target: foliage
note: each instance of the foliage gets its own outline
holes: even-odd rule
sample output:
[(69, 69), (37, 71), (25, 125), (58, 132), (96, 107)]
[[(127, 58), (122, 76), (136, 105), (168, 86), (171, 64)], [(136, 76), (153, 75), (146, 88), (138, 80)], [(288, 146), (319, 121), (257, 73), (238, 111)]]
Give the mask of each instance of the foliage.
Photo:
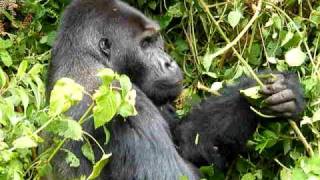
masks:
[[(201, 171), (206, 175), (207, 179), (320, 179), (319, 163), (320, 117), (320, 30), (320, 2), (316, 0), (263, 0), (261, 11), (257, 5), (260, 0), (232, 0), (228, 1), (216, 0), (175, 0), (171, 1), (159, 0), (126, 0), (156, 20), (158, 20), (167, 43), (166, 48), (183, 68), (186, 88), (176, 103), (179, 115), (183, 116), (188, 112), (192, 104), (199, 102), (199, 97), (208, 96), (210, 91), (217, 94), (221, 87), (234, 83), (243, 75), (251, 76), (260, 70), (292, 71), (299, 75), (307, 101), (307, 107), (297, 131), (288, 121), (272, 122), (263, 121), (248, 144), (248, 152), (241, 155), (233, 164), (225, 176), (212, 167), (202, 167)], [(47, 107), (45, 90), (46, 70), (51, 54), (50, 50), (56, 35), (61, 13), (70, 0), (55, 1), (51, 0), (42, 1), (30, 0), (19, 1), (15, 0), (1, 0), (0, 5), (0, 105), (0, 179), (31, 179), (40, 177), (51, 170), (50, 160), (67, 139), (81, 140), (88, 142), (91, 136), (82, 130), (81, 123), (88, 119), (86, 113), (79, 122), (61, 114), (83, 97), (84, 90), (70, 79), (62, 79), (55, 87), (58, 92)], [(109, 70), (104, 70), (98, 74), (104, 83), (93, 97), (97, 105), (88, 107), (94, 110), (96, 128), (108, 122), (98, 116), (112, 118), (116, 113), (125, 117), (136, 113), (134, 107), (134, 91), (131, 91), (132, 86), (127, 77), (115, 74)], [(86, 143), (81, 151), (96, 167), (90, 177), (94, 178), (102, 168), (109, 156), (106, 151), (100, 161), (95, 160), (90, 143)], [(37, 154), (36, 147), (43, 143), (42, 130), (56, 135), (54, 143), (42, 154)], [(77, 158), (68, 149), (62, 149), (67, 155), (67, 162), (72, 166), (79, 166)], [(120, 81), (121, 89), (112, 86), (112, 80)], [(110, 103), (110, 110), (99, 107), (99, 104)], [(296, 133), (301, 132), (306, 141), (302, 141), (301, 136)], [(250, 22), (256, 12), (258, 17)]]

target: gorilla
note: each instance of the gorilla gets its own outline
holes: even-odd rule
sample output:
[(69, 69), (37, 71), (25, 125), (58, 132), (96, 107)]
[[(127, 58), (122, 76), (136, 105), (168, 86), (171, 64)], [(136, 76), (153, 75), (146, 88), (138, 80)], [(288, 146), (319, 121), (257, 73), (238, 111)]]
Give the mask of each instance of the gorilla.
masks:
[[(256, 85), (254, 80), (247, 78), (242, 78), (238, 84), (226, 87), (220, 97), (208, 97), (191, 110), (189, 114), (181, 120), (177, 119), (174, 108), (169, 104), (181, 93), (183, 76), (181, 71), (177, 64), (164, 50), (164, 43), (159, 32), (159, 25), (134, 8), (119, 0), (74, 0), (65, 11), (57, 38), (52, 52), (53, 57), (49, 67), (47, 91), (51, 91), (55, 82), (62, 77), (72, 78), (78, 83), (85, 87), (87, 92), (92, 93), (99, 87), (100, 81), (96, 76), (97, 72), (103, 68), (110, 68), (121, 74), (125, 74), (129, 76), (137, 93), (136, 102), (137, 116), (127, 118), (125, 122), (120, 117), (116, 117), (108, 125), (111, 135), (110, 142), (102, 148), (107, 152), (112, 153), (110, 161), (100, 175), (99, 179), (118, 180), (172, 180), (187, 176), (189, 180), (198, 180), (201, 176), (197, 167), (212, 164), (218, 168), (225, 169), (241, 150), (254, 132), (260, 119), (250, 108), (248, 101), (239, 93), (239, 89), (245, 89)], [(295, 118), (304, 108), (303, 94), (297, 78), (293, 73), (276, 73), (277, 80), (267, 80), (261, 92), (265, 95), (266, 106), (261, 110), (279, 117)], [(52, 163), (54, 172), (47, 179), (71, 179), (91, 174), (92, 163), (83, 156), (81, 152), (82, 142), (70, 141), (64, 144), (63, 148), (72, 151), (80, 160), (81, 166), (76, 168), (69, 167), (65, 161), (66, 152), (62, 151), (57, 154)], [(74, 106), (66, 114), (75, 119), (79, 119), (93, 101), (87, 95), (80, 103)], [(84, 125), (84, 130), (90, 133), (103, 145), (105, 137), (103, 129), (94, 129), (93, 121), (87, 121)], [(102, 156), (97, 147), (93, 146), (96, 157)], [(197, 136), (199, 143), (194, 143)]]

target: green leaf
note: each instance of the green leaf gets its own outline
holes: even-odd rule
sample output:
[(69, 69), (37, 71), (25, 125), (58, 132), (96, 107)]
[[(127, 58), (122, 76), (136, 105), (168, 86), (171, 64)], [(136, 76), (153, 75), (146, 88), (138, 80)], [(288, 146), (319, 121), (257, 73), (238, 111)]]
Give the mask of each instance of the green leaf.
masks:
[(207, 72), (209, 72), (209, 70), (212, 64), (213, 58), (213, 54), (209, 53), (209, 51), (207, 51), (207, 52), (204, 56), (202, 60), (202, 64), (204, 68), (206, 71)]
[(12, 59), (9, 53), (7, 52), (9, 51), (4, 50), (0, 50), (0, 58), (4, 64), (5, 66), (9, 67), (11, 66), (13, 62), (12, 63)]
[(128, 76), (124, 75), (121, 75), (119, 79), (120, 84), (122, 91), (122, 95), (126, 95), (131, 89), (132, 88), (132, 84)]
[(249, 98), (252, 99), (260, 99), (262, 97), (260, 93), (259, 92), (261, 88), (260, 86), (254, 86), (256, 87), (252, 87), (244, 90), (240, 90), (240, 93), (244, 95), (244, 96)]
[(13, 143), (12, 143), (14, 148), (17, 149), (21, 149), (28, 148), (37, 147), (37, 144), (31, 137), (27, 136), (23, 136), (13, 141)]
[(109, 86), (111, 82), (112, 82), (115, 77), (115, 74), (113, 70), (108, 68), (103, 68), (105, 69), (100, 70), (97, 75), (99, 77), (102, 79), (103, 85), (108, 86)]
[(58, 80), (53, 89), (51, 92), (49, 109), (49, 113), (51, 116), (55, 116), (62, 113), (67, 111), (72, 105), (81, 100), (82, 100), (83, 96), (84, 88), (71, 79), (67, 78), (63, 78), (59, 80)]
[(45, 176), (52, 172), (52, 168), (53, 169), (50, 163), (46, 163), (42, 165), (37, 169), (40, 176)]
[(132, 91), (129, 91), (120, 107), (119, 108), (118, 112), (122, 117), (126, 117), (133, 116), (137, 115), (137, 112), (135, 108), (136, 91), (134, 90), (130, 90)]
[(307, 56), (306, 55), (301, 49), (300, 47), (296, 47), (298, 48), (293, 48), (288, 51), (285, 55), (285, 59), (286, 63), (290, 66), (301, 66), (305, 61)]
[(315, 122), (320, 121), (320, 109), (319, 109), (313, 114), (312, 121), (313, 122)]
[(7, 75), (6, 74), (0, 66), (0, 87), (3, 88), (7, 83)]
[(186, 176), (181, 176), (180, 175), (179, 180), (188, 180), (190, 179)]
[(90, 161), (94, 164), (95, 160), (95, 158), (93, 150), (91, 144), (89, 144), (88, 142), (84, 144), (83, 145), (81, 148), (81, 150), (84, 156)]
[(286, 45), (294, 36), (294, 32), (293, 34), (290, 30), (289, 32), (287, 32), (284, 39), (282, 40), (281, 45), (282, 46)]
[(104, 167), (108, 162), (108, 160), (111, 156), (111, 154), (104, 154), (98, 162), (93, 166), (93, 170), (89, 177), (87, 178), (90, 180), (97, 178), (100, 174)]
[(33, 77), (37, 76), (38, 75), (42, 72), (44, 65), (40, 64), (35, 64), (35, 66), (34, 64), (30, 70), (29, 70), (28, 74)]
[[(94, 122), (95, 128), (98, 128), (109, 122), (115, 115), (117, 112), (117, 100), (114, 92), (113, 92), (109, 90), (106, 93), (98, 95), (94, 95), (94, 100), (95, 98), (96, 105), (93, 109)], [(99, 93), (99, 91), (95, 94), (99, 94), (101, 91)]]
[(252, 173), (248, 173), (246, 174), (243, 176), (242, 176), (241, 180), (255, 180), (256, 179), (255, 175), (252, 174)]
[(66, 159), (65, 159), (67, 163), (68, 163), (70, 167), (79, 167), (80, 165), (80, 161), (73, 152), (70, 151), (66, 149), (63, 149), (63, 152), (64, 150), (67, 154)]
[(111, 136), (110, 132), (104, 125), (103, 128), (105, 135), (105, 140), (104, 144), (107, 145), (109, 143)]
[(21, 99), (23, 107), (24, 107), (24, 108), (25, 113), (29, 104), (29, 97), (26, 91), (27, 90), (21, 87), (20, 86), (17, 90), (18, 93)]
[(241, 17), (242, 19), (242, 13), (238, 10), (234, 10), (236, 11), (231, 11), (228, 15), (228, 23), (234, 28), (239, 24)]
[(171, 17), (182, 17), (184, 13), (184, 9), (185, 9), (182, 3), (181, 2), (177, 2), (179, 3), (176, 3), (172, 6), (170, 6), (166, 14), (167, 15)]
[(83, 131), (81, 126), (77, 121), (69, 119), (57, 119), (46, 128), (47, 131), (57, 134), (66, 138), (68, 138), (74, 140), (82, 140)]
[(135, 115), (136, 113), (134, 106), (131, 105), (127, 103), (123, 103), (120, 107), (119, 110), (119, 114), (123, 117), (127, 117)]
[(26, 71), (28, 67), (28, 61), (24, 60), (20, 63), (20, 64), (18, 69), (16, 77), (19, 79), (21, 79), (26, 72)]
[(4, 40), (1, 38), (0, 39), (0, 49), (8, 49), (6, 48), (12, 47), (13, 44), (11, 40), (10, 39)]

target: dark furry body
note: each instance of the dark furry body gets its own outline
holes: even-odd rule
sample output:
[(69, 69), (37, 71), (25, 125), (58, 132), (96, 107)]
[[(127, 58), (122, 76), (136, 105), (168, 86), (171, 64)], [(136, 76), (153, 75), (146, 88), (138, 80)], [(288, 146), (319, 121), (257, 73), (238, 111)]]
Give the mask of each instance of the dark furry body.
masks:
[[(171, 88), (171, 83), (182, 79), (180, 70), (163, 50), (161, 38), (146, 48), (135, 48), (140, 45), (133, 44), (141, 32), (142, 35), (145, 31), (139, 29), (146, 24), (155, 27), (154, 23), (136, 10), (119, 1), (113, 0), (75, 0), (66, 11), (57, 41), (53, 50), (53, 59), (50, 65), (49, 71), (48, 92), (50, 92), (55, 81), (63, 77), (70, 77), (85, 87), (88, 92), (92, 93), (99, 85), (99, 81), (95, 74), (99, 69), (108, 67), (118, 72), (127, 74), (132, 80), (137, 93), (136, 106), (139, 115), (123, 120), (117, 116), (109, 126), (111, 137), (109, 144), (104, 146), (105, 150), (112, 153), (111, 161), (102, 173), (100, 179), (116, 180), (120, 179), (147, 180), (151, 179), (164, 180), (179, 179), (180, 176), (188, 176), (190, 180), (197, 180), (201, 177), (196, 166), (212, 164), (223, 169), (227, 167), (229, 162), (235, 157), (244, 146), (247, 140), (254, 132), (258, 123), (255, 113), (250, 110), (250, 105), (239, 93), (239, 89), (244, 89), (255, 85), (254, 81), (244, 78), (238, 85), (226, 88), (222, 96), (218, 97), (210, 97), (194, 108), (186, 118), (180, 121), (176, 119), (174, 111), (169, 104), (180, 92), (179, 86)], [(81, 164), (79, 168), (72, 168), (67, 165), (64, 159), (65, 153), (60, 151), (53, 161), (54, 172), (47, 178), (56, 179), (69, 179), (83, 175), (88, 175), (92, 169), (92, 165), (81, 153), (81, 142), (70, 141), (65, 144), (63, 148), (69, 149), (80, 158)], [(73, 107), (67, 114), (75, 119), (79, 119), (91, 104), (91, 98), (85, 97), (79, 104)], [(88, 121), (84, 126), (85, 130), (90, 133), (103, 145), (104, 139), (104, 132), (100, 129), (94, 130), (92, 121)], [(297, 96), (303, 103), (301, 90), (295, 77), (290, 75), (286, 77), (286, 81), (295, 84), (291, 88)], [(107, 51), (97, 45), (100, 40), (107, 37), (112, 48)], [(98, 148), (93, 146), (97, 159), (100, 155)], [(199, 144), (194, 144), (197, 133), (199, 137)], [(299, 108), (296, 113), (302, 111), (302, 104), (298, 104)], [(160, 83), (165, 84), (160, 88), (156, 86)]]

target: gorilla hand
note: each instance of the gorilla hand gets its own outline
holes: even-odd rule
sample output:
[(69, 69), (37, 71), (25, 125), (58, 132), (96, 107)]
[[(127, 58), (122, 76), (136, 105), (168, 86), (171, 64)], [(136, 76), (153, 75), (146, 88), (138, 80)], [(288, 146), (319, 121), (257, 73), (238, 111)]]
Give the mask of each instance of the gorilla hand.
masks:
[(305, 104), (303, 96), (303, 93), (296, 75), (290, 74), (276, 74), (276, 78), (270, 78), (265, 81), (265, 86), (261, 89), (261, 93), (267, 97), (264, 100), (266, 107), (262, 110), (263, 112), (281, 117), (293, 118), (297, 118), (299, 114), (303, 111)]

